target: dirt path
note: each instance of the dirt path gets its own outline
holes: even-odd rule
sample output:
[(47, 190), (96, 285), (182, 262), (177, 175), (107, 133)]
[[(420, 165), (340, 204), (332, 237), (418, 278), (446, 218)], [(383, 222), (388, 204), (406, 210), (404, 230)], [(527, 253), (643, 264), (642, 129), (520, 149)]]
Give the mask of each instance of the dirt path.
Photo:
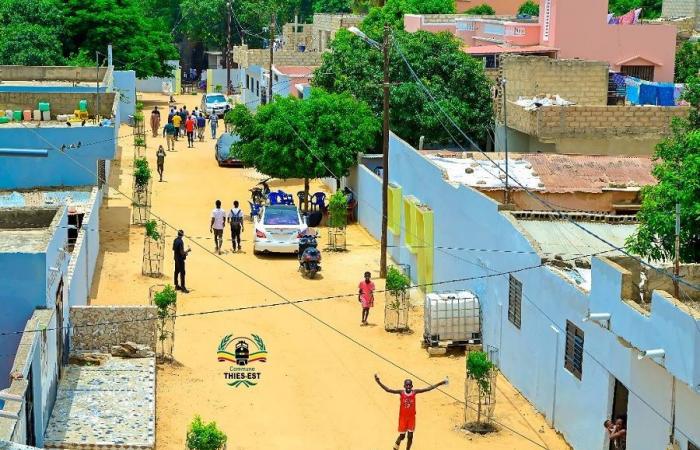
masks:
[[(272, 307), (178, 318), (176, 327), (175, 364), (163, 366), (158, 370), (157, 439), (158, 449), (183, 449), (187, 426), (195, 414), (217, 422), (229, 437), (228, 449), (389, 449), (396, 436), (398, 399), (382, 391), (372, 380), (377, 371), (388, 385), (399, 387), (408, 374), (379, 357), (376, 353), (413, 372), (414, 381), (419, 376), (434, 383), (448, 375), (452, 383), (444, 389), (456, 398), (464, 398), (464, 355), (430, 359), (418, 343), (423, 324), (420, 308), (411, 313), (412, 335), (394, 335), (383, 331), (383, 296), (369, 315), (372, 326), (360, 327), (360, 311), (354, 292), (365, 269), (376, 275), (379, 251), (375, 241), (359, 226), (349, 228), (348, 242), (353, 245), (347, 253), (324, 252), (322, 278), (306, 280), (297, 272), (295, 257), (257, 257), (252, 254), (250, 222), (246, 222), (243, 254), (226, 253), (219, 258), (209, 252), (214, 247), (208, 228), (213, 201), (220, 198), (227, 209), (235, 198), (247, 205), (248, 189), (257, 182), (252, 170), (219, 168), (214, 159), (213, 142), (207, 132), (207, 139), (190, 150), (181, 138), (176, 152), (166, 155), (164, 183), (153, 182), (152, 212), (193, 237), (185, 243), (194, 249), (187, 261), (187, 285), (193, 292), (178, 297), (178, 314), (281, 302), (271, 289), (290, 300), (345, 294), (343, 298)], [(169, 282), (173, 267), (170, 249), (174, 230), (167, 229), (164, 280), (140, 276), (144, 229), (134, 226), (127, 230), (129, 202), (112, 189), (101, 211), (102, 250), (92, 294), (92, 304), (146, 304), (150, 285)], [(484, 438), (458, 431), (463, 413), (461, 405), (441, 392), (430, 392), (419, 397), (415, 449), (487, 448), (492, 449), (534, 449), (539, 447), (508, 430)], [(255, 387), (229, 387), (223, 377), (230, 364), (218, 362), (216, 352), (223, 335), (248, 335), (252, 333), (262, 336), (269, 352), (267, 362), (257, 365), (263, 375)], [(550, 450), (568, 448), (526, 401), (501, 377), (497, 420)], [(121, 160), (115, 161), (109, 184), (131, 196), (132, 129), (122, 127)], [(145, 94), (147, 116), (155, 100), (166, 111), (166, 96)], [(273, 182), (272, 187), (298, 192), (302, 182)], [(148, 155), (154, 167), (154, 151), (164, 139), (148, 137)], [(200, 96), (179, 96), (177, 101), (191, 108), (199, 105)]]

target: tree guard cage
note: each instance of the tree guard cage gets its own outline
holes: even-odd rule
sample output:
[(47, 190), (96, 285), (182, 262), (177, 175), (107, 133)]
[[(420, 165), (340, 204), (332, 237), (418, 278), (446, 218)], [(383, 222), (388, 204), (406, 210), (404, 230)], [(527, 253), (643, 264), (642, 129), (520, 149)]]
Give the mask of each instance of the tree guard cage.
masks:
[[(489, 346), (485, 351), (493, 365), (486, 375), (480, 379), (476, 379), (467, 374), (465, 378), (464, 428), (475, 433), (485, 434), (496, 430), (494, 423), (495, 418), (494, 414), (496, 403), (498, 367), (498, 350)], [(480, 346), (474, 346), (475, 348), (467, 351), (467, 357), (472, 350), (480, 350)]]
[(409, 331), (409, 326), (408, 322), (409, 318), (409, 311), (410, 303), (406, 290), (394, 294), (388, 291), (385, 292), (385, 305), (384, 326), (386, 331), (395, 332)]
[(144, 237), (143, 258), (142, 265), (142, 275), (153, 277), (160, 277), (164, 274), (162, 270), (165, 250), (165, 225), (163, 221), (158, 221), (157, 231), (159, 234), (159, 239), (155, 240), (146, 234)]
[(134, 159), (146, 157), (146, 144), (145, 121), (142, 112), (138, 112), (134, 117)]
[(346, 227), (328, 227), (328, 250), (335, 251), (346, 251)]
[(143, 185), (136, 184), (136, 179), (134, 178), (133, 188), (132, 205), (133, 209), (132, 216), (132, 224), (137, 225), (144, 225), (149, 219), (150, 213), (152, 177), (150, 177), (147, 183)]
[[(157, 357), (162, 360), (172, 360), (174, 347), (176, 310), (176, 302), (164, 309), (158, 308), (156, 316), (156, 330), (157, 334), (156, 351)], [(160, 284), (149, 287), (149, 304), (153, 306), (157, 306), (154, 301), (154, 296), (165, 289), (166, 285)]]

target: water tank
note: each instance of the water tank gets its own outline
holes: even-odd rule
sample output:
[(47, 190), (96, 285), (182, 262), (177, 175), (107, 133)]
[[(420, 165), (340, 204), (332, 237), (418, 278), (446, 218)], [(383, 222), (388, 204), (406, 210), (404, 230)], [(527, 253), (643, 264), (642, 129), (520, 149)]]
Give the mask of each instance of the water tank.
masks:
[(430, 293), (426, 295), (424, 309), (424, 340), (430, 345), (435, 345), (439, 343), (458, 344), (477, 343), (481, 342), (481, 328), (479, 299), (469, 290), (449, 293)]

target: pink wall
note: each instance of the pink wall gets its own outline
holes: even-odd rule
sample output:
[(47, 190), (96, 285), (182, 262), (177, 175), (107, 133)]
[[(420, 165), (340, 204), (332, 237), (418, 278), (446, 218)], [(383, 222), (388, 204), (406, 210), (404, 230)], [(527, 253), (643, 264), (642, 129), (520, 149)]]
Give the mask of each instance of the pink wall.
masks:
[[(517, 13), (519, 6), (526, 0), (456, 0), (455, 4), (457, 12), (460, 13), (474, 7), (485, 3), (492, 7), (497, 15), (513, 15)], [(539, 3), (539, 0), (534, 0), (535, 3)]]
[[(608, 25), (606, 21), (608, 0), (569, 1), (565, 0), (542, 0), (540, 10), (541, 44), (559, 48), (559, 57), (609, 61), (614, 70), (619, 70), (619, 62), (639, 57), (656, 64), (654, 77), (656, 81), (673, 81), (675, 59), (676, 27), (671, 25)], [(549, 23), (549, 40), (545, 41), (547, 3), (551, 9), (551, 17)]]
[(414, 32), (420, 30), (436, 33), (445, 31), (454, 34), (456, 33), (456, 24), (453, 18), (451, 22), (446, 21), (442, 23), (424, 23), (422, 15), (404, 14), (404, 29), (408, 32)]

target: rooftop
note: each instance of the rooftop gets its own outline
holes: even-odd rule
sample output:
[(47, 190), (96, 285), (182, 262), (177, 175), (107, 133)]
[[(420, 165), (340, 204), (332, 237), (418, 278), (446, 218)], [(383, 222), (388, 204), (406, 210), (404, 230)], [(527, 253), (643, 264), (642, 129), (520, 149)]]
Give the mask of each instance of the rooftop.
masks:
[(294, 78), (309, 78), (313, 76), (314, 71), (318, 66), (289, 65), (288, 65), (276, 65), (273, 67), (278, 73)]
[(85, 186), (68, 189), (60, 189), (44, 188), (25, 191), (4, 191), (0, 190), (0, 208), (46, 207), (61, 205), (65, 205), (71, 208), (75, 208), (76, 212), (80, 212), (89, 202), (92, 194), (93, 186)]
[(141, 358), (129, 359), (112, 357), (100, 366), (87, 366), (69, 365), (64, 367), (63, 376), (59, 384), (55, 404), (45, 434), (44, 448), (88, 448), (97, 449), (128, 448), (151, 449), (155, 447), (155, 358)]
[(60, 218), (57, 207), (51, 208), (0, 208), (0, 253), (37, 253), (45, 250), (52, 236), (52, 230), (55, 226), (54, 222)]
[[(653, 163), (651, 158), (643, 156), (606, 156), (574, 155), (543, 153), (518, 153), (509, 155), (509, 174), (526, 188), (543, 192), (560, 193), (580, 192), (597, 193), (612, 190), (630, 190), (637, 191), (642, 186), (656, 184), (655, 180), (651, 173)], [(503, 170), (499, 169), (481, 153), (424, 151), (428, 159), (445, 170), (450, 181), (467, 185), (483, 190), (501, 190), (505, 188), (505, 154), (500, 152), (490, 153), (489, 157)], [(510, 182), (513, 189), (521, 189), (516, 183)]]

